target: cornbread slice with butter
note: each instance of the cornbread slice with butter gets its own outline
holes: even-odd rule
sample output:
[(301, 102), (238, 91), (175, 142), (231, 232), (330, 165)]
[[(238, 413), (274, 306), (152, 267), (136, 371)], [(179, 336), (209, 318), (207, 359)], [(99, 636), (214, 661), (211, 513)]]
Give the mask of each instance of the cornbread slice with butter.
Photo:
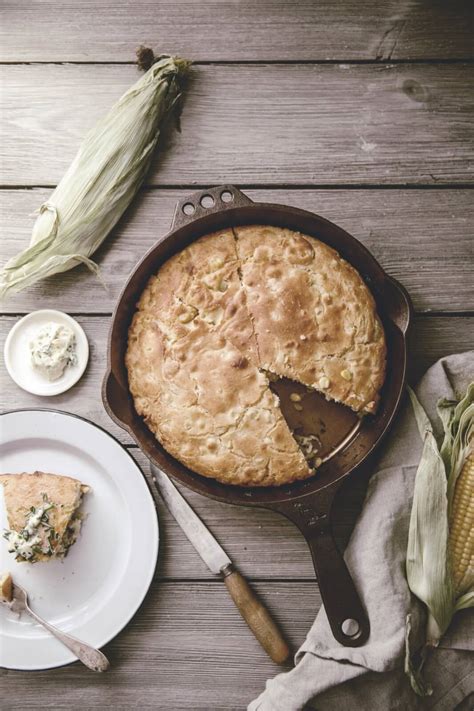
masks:
[(36, 471), (32, 473), (6, 474), (0, 475), (0, 482), (4, 488), (4, 496), (9, 528), (3, 534), (10, 552), (14, 554), (18, 562), (28, 561), (32, 563), (65, 556), (68, 550), (77, 538), (81, 525), (81, 516), (78, 510), (81, 504), (83, 495), (89, 491), (89, 487), (70, 477)]
[(129, 331), (126, 359), (130, 389), (137, 411), (167, 451), (197, 473), (228, 483), (246, 486), (279, 485), (306, 478), (314, 473), (281, 413), (277, 396), (269, 389), (272, 376), (287, 377), (307, 385), (361, 413), (375, 412), (385, 371), (385, 339), (372, 296), (359, 274), (332, 249), (311, 237), (275, 227), (249, 226), (228, 229), (204, 236), (167, 261), (149, 281), (141, 297)]

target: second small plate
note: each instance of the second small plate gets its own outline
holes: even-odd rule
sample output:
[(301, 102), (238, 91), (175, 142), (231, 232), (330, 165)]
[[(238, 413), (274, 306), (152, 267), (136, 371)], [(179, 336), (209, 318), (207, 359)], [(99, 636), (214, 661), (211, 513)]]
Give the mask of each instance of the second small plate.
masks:
[[(87, 338), (84, 331), (77, 321), (70, 316), (60, 311), (49, 309), (45, 309), (32, 312), (18, 321), (10, 331), (5, 342), (4, 351), (4, 359), (7, 370), (11, 378), (23, 389), (35, 395), (46, 396), (53, 396), (64, 392), (72, 387), (80, 378), (84, 372), (89, 358), (89, 347)], [(76, 338), (76, 346), (77, 364), (66, 367), (62, 376), (54, 381), (49, 381), (35, 371), (30, 362), (30, 356), (29, 343), (41, 327), (52, 321), (68, 327), (72, 329)]]

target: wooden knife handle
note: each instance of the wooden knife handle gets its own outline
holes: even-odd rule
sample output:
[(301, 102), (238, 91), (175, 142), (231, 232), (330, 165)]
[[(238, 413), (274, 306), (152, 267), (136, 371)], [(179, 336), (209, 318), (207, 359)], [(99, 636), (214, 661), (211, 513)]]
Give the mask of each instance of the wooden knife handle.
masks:
[(288, 658), (290, 651), (275, 623), (267, 610), (259, 600), (245, 579), (239, 572), (228, 566), (223, 572), (225, 584), (243, 618), (259, 642), (274, 662), (283, 663)]

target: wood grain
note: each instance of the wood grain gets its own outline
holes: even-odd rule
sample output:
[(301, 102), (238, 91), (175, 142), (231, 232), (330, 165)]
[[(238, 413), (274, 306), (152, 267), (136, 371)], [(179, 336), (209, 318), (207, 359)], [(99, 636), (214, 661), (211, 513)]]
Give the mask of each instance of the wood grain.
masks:
[[(471, 276), (474, 253), (474, 199), (471, 190), (371, 190), (261, 189), (245, 191), (252, 199), (293, 205), (316, 212), (340, 225), (360, 240), (374, 255), (388, 272), (403, 283), (408, 290), (418, 311), (455, 311), (474, 310), (474, 281)], [(71, 313), (88, 313), (112, 311), (127, 277), (143, 254), (163, 235), (168, 231), (176, 202), (192, 190), (159, 189), (142, 191), (122, 220), (95, 256), (108, 290), (83, 266), (57, 276), (19, 294), (13, 295), (0, 305), (4, 312), (17, 313), (34, 309), (40, 304), (44, 308), (55, 308), (60, 304), (62, 309)], [(48, 189), (0, 191), (0, 228), (3, 235), (2, 256), (6, 260), (29, 243), (35, 210), (52, 194)]]
[[(175, 186), (231, 182), (260, 185), (385, 184), (422, 184), (471, 183), (474, 93), (472, 89), (473, 65), (339, 65), (240, 65), (195, 67), (185, 99), (181, 134), (169, 130), (154, 161), (148, 183)], [(0, 183), (6, 185), (55, 185), (69, 165), (85, 133), (138, 77), (135, 67), (111, 65), (51, 65), (3, 66), (0, 72), (2, 91)]]
[[(146, 458), (105, 414), (100, 398), (110, 314), (124, 280), (144, 251), (167, 231), (175, 202), (195, 186), (231, 182), (252, 187), (251, 198), (296, 205), (317, 212), (346, 228), (373, 252), (387, 271), (406, 285), (419, 312), (411, 341), (414, 378), (440, 356), (474, 347), (474, 285), (471, 275), (473, 240), (472, 162), (474, 93), (472, 64), (459, 62), (474, 57), (472, 3), (465, 0), (438, 1), (414, 0), (297, 0), (210, 0), (206, 2), (178, 0), (31, 0), (27, 3), (4, 0), (0, 30), (0, 61), (13, 64), (0, 67), (2, 94), (0, 172), (0, 207), (2, 261), (28, 242), (33, 219), (28, 217), (52, 190), (65, 172), (87, 130), (140, 75), (130, 63), (140, 43), (197, 60), (186, 95), (181, 134), (167, 130), (147, 183), (161, 190), (145, 189), (97, 255), (109, 292), (105, 292), (82, 267), (13, 298), (1, 307), (12, 315), (0, 317), (0, 349), (18, 314), (41, 307), (55, 307), (78, 314), (91, 342), (91, 361), (83, 379), (68, 393), (45, 401), (16, 388), (0, 363), (0, 409), (54, 406), (90, 418), (125, 442), (145, 473), (149, 473)], [(150, 593), (131, 623), (105, 650), (114, 667), (105, 675), (93, 675), (79, 664), (34, 675), (0, 669), (2, 709), (43, 708), (192, 711), (239, 711), (264, 689), (265, 680), (281, 670), (267, 658), (239, 615), (222, 581), (213, 577), (155, 493), (160, 522), (160, 556)], [(266, 604), (294, 648), (301, 644), (321, 604), (308, 546), (293, 524), (271, 511), (224, 505), (183, 489), (183, 493)], [(367, 481), (361, 477), (342, 486), (334, 507), (334, 531), (340, 546), (345, 546), (362, 503)], [(427, 316), (435, 311), (453, 316)], [(18, 62), (61, 63), (22, 65)], [(412, 189), (428, 185), (438, 189)]]
[(433, 2), (390, 0), (347, 0), (343, 2), (299, 0), (297, 4), (284, 0), (252, 0), (193, 2), (186, 0), (160, 0), (156, 2), (121, 0), (96, 0), (91, 22), (91, 4), (85, 0), (32, 1), (24, 4), (8, 0), (3, 5), (3, 31), (0, 39), (1, 61), (131, 61), (135, 47), (146, 42), (158, 51), (179, 54), (199, 61), (308, 60), (354, 59), (358, 60), (400, 58), (419, 59), (472, 57), (473, 22), (468, 1)]
[[(106, 344), (110, 322), (110, 316), (96, 317), (77, 317), (88, 337), (91, 352), (89, 365), (84, 376), (70, 391), (57, 396), (48, 397), (47, 407), (73, 411), (77, 414), (92, 420), (109, 431), (125, 443), (131, 443), (130, 437), (110, 420), (103, 407), (100, 392), (101, 384), (106, 368)], [(474, 317), (419, 317), (415, 320), (413, 332), (411, 361), (414, 379), (419, 377), (426, 368), (442, 356), (472, 348), (474, 344)], [(8, 376), (2, 362), (1, 369), (2, 391), (0, 397), (0, 410), (30, 407), (45, 407), (44, 398), (32, 395), (20, 389)], [(2, 353), (5, 339), (8, 332), (17, 319), (10, 316), (0, 316), (0, 348)]]
[[(9, 699), (4, 711), (44, 708), (61, 708), (66, 706), (62, 699), (67, 699), (67, 709), (99, 709), (115, 708), (123, 710), (149, 708), (171, 711), (240, 711), (263, 690), (266, 679), (281, 671), (282, 667), (271, 662), (240, 616), (223, 583), (164, 583), (157, 581), (152, 586), (144, 603), (130, 625), (104, 649), (113, 666), (105, 675), (94, 675), (78, 664), (47, 672), (35, 672), (34, 679), (29, 673), (0, 670), (1, 699)], [(294, 649), (303, 642), (320, 606), (320, 600), (315, 586), (302, 582), (263, 582), (255, 585), (256, 591), (274, 615)]]

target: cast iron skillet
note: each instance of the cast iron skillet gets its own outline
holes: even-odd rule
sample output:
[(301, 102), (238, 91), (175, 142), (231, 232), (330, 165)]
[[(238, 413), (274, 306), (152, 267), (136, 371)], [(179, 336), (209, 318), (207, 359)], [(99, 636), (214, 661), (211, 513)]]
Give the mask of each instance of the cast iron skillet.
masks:
[[(196, 193), (178, 202), (170, 231), (144, 256), (125, 285), (114, 314), (108, 343), (108, 370), (103, 383), (103, 399), (106, 410), (114, 421), (128, 432), (152, 462), (195, 492), (227, 503), (268, 508), (280, 512), (295, 523), (305, 536), (311, 551), (323, 602), (334, 637), (344, 646), (360, 646), (367, 641), (370, 630), (369, 621), (344, 561), (332, 537), (330, 515), (333, 499), (343, 480), (357, 470), (373, 451), (389, 428), (400, 404), (406, 376), (406, 334), (411, 316), (411, 303), (405, 290), (384, 272), (372, 255), (351, 235), (322, 217), (300, 209), (275, 204), (255, 203), (233, 186), (227, 185)], [(247, 488), (222, 484), (194, 473), (166, 452), (134, 410), (124, 363), (128, 329), (138, 299), (149, 277), (171, 256), (201, 236), (220, 229), (243, 224), (267, 224), (289, 228), (318, 238), (334, 248), (360, 272), (374, 296), (385, 330), (388, 349), (387, 376), (377, 414), (359, 420), (343, 406), (326, 403), (316, 394), (313, 406), (313, 427), (318, 420), (325, 450), (323, 463), (315, 476), (305, 481), (279, 487)]]

